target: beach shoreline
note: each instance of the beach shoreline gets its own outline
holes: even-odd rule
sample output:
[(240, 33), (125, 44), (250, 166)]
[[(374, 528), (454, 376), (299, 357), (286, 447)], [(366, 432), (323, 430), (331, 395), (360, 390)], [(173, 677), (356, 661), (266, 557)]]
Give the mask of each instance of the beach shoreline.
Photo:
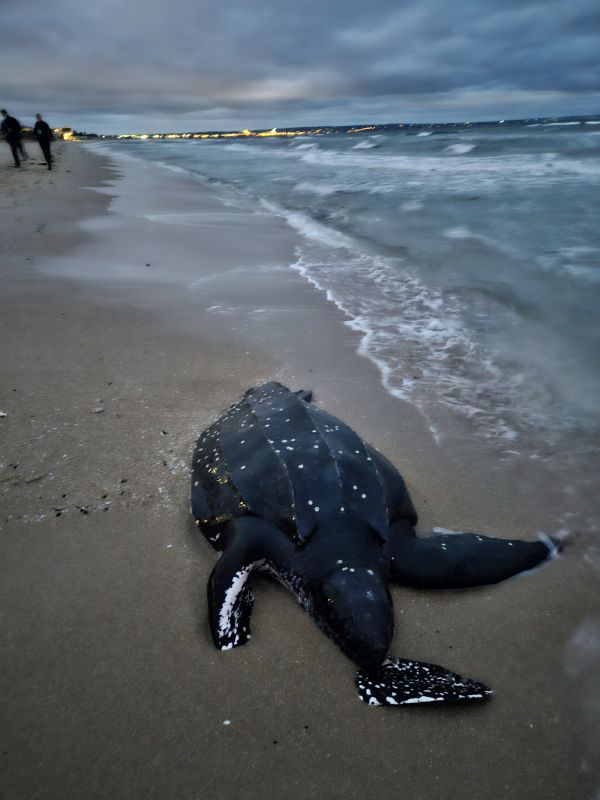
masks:
[(231, 654), (216, 653), (207, 634), (204, 588), (215, 556), (196, 535), (189, 517), (188, 466), (195, 436), (249, 386), (271, 379), (315, 391), (315, 400), (345, 420), (396, 463), (407, 479), (425, 530), (439, 526), (534, 538), (539, 529), (551, 531), (553, 507), (533, 517), (518, 472), (463, 443), (458, 432), (445, 449), (437, 446), (422, 415), (384, 390), (374, 364), (356, 354), (360, 339), (330, 302), (291, 268), (297, 240), (284, 221), (259, 209), (228, 206), (218, 190), (152, 165), (112, 161), (75, 144), (60, 143), (51, 180), (28, 167), (13, 178), (4, 199), (3, 274), (2, 409), (3, 583), (7, 647), (1, 659), (9, 690), (5, 698), (4, 786), (7, 798), (42, 797), (260, 797), (268, 790), (294, 797), (392, 797), (402, 790), (408, 797), (588, 798), (596, 787), (593, 735), (584, 709), (595, 702), (595, 689), (578, 669), (577, 631), (597, 614), (595, 575), (575, 542), (564, 557), (530, 576), (471, 593), (421, 593), (394, 588), (397, 633), (392, 652), (434, 662), (489, 682), (498, 691), (493, 703), (480, 708), (415, 714), (378, 712), (356, 702), (351, 666), (286, 594), (270, 584), (258, 588), (252, 644)]

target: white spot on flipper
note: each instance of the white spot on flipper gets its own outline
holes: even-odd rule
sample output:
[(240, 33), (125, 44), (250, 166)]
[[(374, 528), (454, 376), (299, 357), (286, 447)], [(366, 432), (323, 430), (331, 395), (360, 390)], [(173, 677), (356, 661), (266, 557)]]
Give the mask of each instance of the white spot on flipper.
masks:
[(430, 702), (435, 702), (437, 698), (431, 697), (427, 697), (423, 696), (418, 698), (412, 698), (402, 701), (402, 704), (412, 704)]
[(227, 719), (225, 720), (224, 720), (222, 724), (225, 726), (229, 726), (231, 724), (231, 720)]

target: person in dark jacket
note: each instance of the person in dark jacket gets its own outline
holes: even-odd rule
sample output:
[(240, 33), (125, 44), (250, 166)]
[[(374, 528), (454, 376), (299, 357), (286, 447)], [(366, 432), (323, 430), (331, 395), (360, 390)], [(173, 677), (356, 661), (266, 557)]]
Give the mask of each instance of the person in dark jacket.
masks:
[(50, 150), (50, 143), (54, 138), (53, 134), (48, 124), (44, 121), (39, 113), (36, 116), (36, 122), (34, 127), (34, 131), (43, 154), (46, 161), (48, 170), (52, 170), (52, 158)]
[(20, 123), (16, 118), (9, 116), (7, 110), (1, 108), (0, 113), (3, 119), (0, 129), (10, 147), (15, 162), (14, 167), (20, 167), (19, 150), (23, 153), (21, 141), (22, 132)]

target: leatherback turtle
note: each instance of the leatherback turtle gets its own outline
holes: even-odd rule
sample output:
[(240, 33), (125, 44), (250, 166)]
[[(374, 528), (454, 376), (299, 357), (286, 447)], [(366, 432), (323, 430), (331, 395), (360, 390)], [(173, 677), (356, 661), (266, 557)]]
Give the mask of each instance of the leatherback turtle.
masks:
[(312, 392), (294, 392), (272, 381), (251, 389), (200, 435), (193, 455), (191, 511), (211, 546), (221, 553), (210, 577), (208, 587), (209, 622), (215, 646), (223, 651), (246, 643), (250, 637), (250, 621), (253, 598), (248, 581), (254, 571), (266, 570), (293, 592), (321, 629), (360, 667), (355, 678), (360, 698), (373, 706), (478, 701), (487, 698), (491, 689), (432, 664), (387, 658), (393, 631), (393, 607), (388, 585), (390, 580), (410, 587), (452, 589), (492, 584), (535, 566), (553, 554), (553, 543), (501, 540), (470, 533), (416, 537), (417, 516), (405, 483), (394, 466), (343, 422), (312, 404)]

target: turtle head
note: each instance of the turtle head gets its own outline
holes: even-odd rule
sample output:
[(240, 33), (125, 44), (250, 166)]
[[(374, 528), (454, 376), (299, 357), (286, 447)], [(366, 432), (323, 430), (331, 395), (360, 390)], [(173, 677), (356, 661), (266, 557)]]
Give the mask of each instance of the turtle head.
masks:
[(310, 543), (310, 556), (318, 571), (311, 583), (311, 613), (317, 623), (345, 654), (362, 668), (380, 665), (386, 657), (393, 634), (393, 609), (383, 551), (383, 544), (375, 532), (365, 523), (345, 516), (340, 530), (330, 521), (317, 529)]

